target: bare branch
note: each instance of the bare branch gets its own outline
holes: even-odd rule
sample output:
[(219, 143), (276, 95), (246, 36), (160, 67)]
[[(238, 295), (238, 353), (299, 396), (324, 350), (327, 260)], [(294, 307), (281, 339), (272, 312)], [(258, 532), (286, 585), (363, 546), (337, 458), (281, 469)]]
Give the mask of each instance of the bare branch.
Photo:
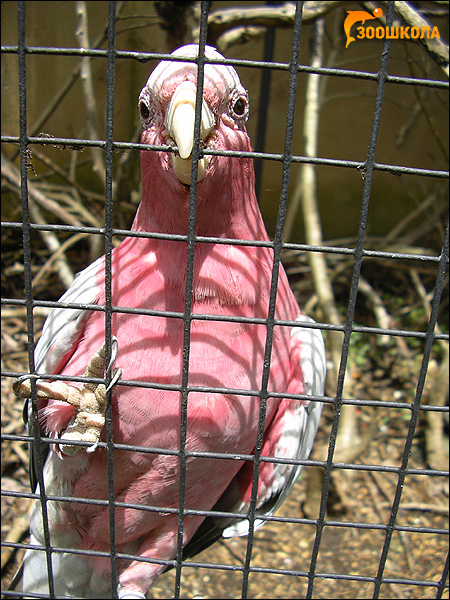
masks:
[[(449, 76), (449, 45), (436, 38), (428, 38), (425, 36), (418, 39), (419, 42), (425, 49), (431, 57), (443, 70), (447, 77)], [(432, 31), (432, 25), (424, 18), (420, 15), (418, 11), (413, 8), (410, 3), (403, 1), (398, 1), (394, 3), (396, 12), (402, 17), (409, 26), (420, 28), (420, 29), (428, 27)]]
[[(80, 75), (80, 65), (78, 64), (72, 73), (62, 85), (58, 92), (56, 92), (52, 100), (45, 108), (30, 128), (29, 136), (34, 136), (39, 132), (47, 121), (55, 111), (72, 87)], [(107, 39), (107, 32), (108, 30), (107, 25), (103, 31), (93, 44), (93, 49), (98, 49)], [(127, 2), (123, 1), (117, 3), (116, 16), (118, 16)]]
[[(317, 200), (316, 170), (314, 165), (304, 164), (301, 168), (290, 202), (287, 214), (285, 228), (285, 240), (289, 239), (297, 212), (301, 204), (305, 227), (305, 237), (308, 244), (319, 246), (323, 245), (323, 240), (321, 222)], [(313, 158), (317, 156), (317, 149), (320, 111), (320, 75), (312, 73), (308, 75), (306, 90), (306, 100), (304, 118), (304, 134), (305, 142), (304, 155)], [(328, 275), (326, 257), (321, 253), (310, 253), (309, 258), (314, 286), (319, 298), (319, 304), (326, 321), (339, 326), (341, 321), (335, 302), (332, 286)], [(342, 342), (341, 334), (330, 333), (333, 362), (337, 374), (339, 366)], [(321, 39), (317, 41), (316, 47), (311, 62), (312, 67), (322, 67), (323, 55), (323, 38), (324, 24), (321, 20)]]
[(256, 39), (261, 38), (267, 30), (267, 27), (247, 26), (243, 26), (241, 27), (235, 27), (223, 33), (216, 39), (215, 44), (218, 50), (223, 53), (229, 48), (234, 45), (241, 44)]
[[(371, 304), (379, 328), (384, 329), (390, 329), (391, 325), (391, 318), (384, 305), (379, 295), (368, 282), (365, 278), (360, 275), (358, 286), (358, 290), (362, 292), (367, 298)], [(390, 342), (390, 336), (386, 334), (377, 338), (380, 345), (388, 346)]]
[[(86, 112), (86, 120), (87, 134), (89, 139), (94, 140), (99, 139), (96, 123), (97, 111), (97, 103), (94, 89), (92, 71), (92, 60), (90, 56), (81, 57), (80, 75), (85, 98)], [(88, 32), (88, 18), (86, 2), (82, 1), (76, 1), (76, 10), (79, 20), (78, 25), (75, 32), (78, 39), (80, 48), (86, 49), (90, 48)], [(102, 149), (94, 146), (91, 150), (93, 158), (93, 171), (97, 173), (101, 181), (102, 185), (105, 185), (105, 173), (104, 158)]]
[[(295, 3), (287, 2), (280, 5), (271, 7), (260, 6), (249, 8), (235, 8), (219, 9), (211, 12), (208, 18), (208, 42), (219, 46), (218, 38), (228, 31), (234, 28), (239, 28), (234, 37), (234, 43), (241, 43), (250, 34), (256, 33), (248, 28), (269, 27), (288, 28), (293, 26), (296, 8)], [(303, 12), (303, 22), (317, 20), (344, 2), (320, 1), (310, 1), (304, 3)], [(194, 30), (192, 38), (197, 39), (198, 32)]]
[[(53, 209), (54, 202), (46, 198), (36, 187), (32, 182), (28, 182), (29, 204), (30, 214), (34, 222), (41, 224), (47, 224), (38, 206), (39, 203), (48, 209), (50, 205)], [(15, 189), (20, 193), (20, 175), (18, 170), (2, 153), (1, 160), (1, 164), (2, 174)], [(55, 261), (59, 277), (66, 288), (70, 287), (74, 279), (74, 275), (65, 255), (58, 254), (58, 258)], [(60, 249), (61, 245), (56, 235), (51, 231), (39, 231), (40, 234), (45, 244), (51, 253), (57, 253)], [(66, 222), (81, 225), (79, 221), (67, 213), (65, 216)]]
[[(427, 427), (425, 431), (425, 442), (427, 454), (427, 460), (432, 468), (441, 469), (448, 469), (448, 456), (445, 451), (446, 443), (444, 437), (444, 413), (432, 411), (426, 411), (425, 416), (427, 423)], [(448, 397), (449, 383), (448, 376), (450, 360), (449, 344), (444, 340), (437, 340), (441, 346), (442, 354), (442, 358), (439, 366), (435, 361), (431, 361), (429, 367), (427, 375), (428, 390), (427, 391), (427, 404), (435, 406), (445, 406)], [(431, 306), (430, 302), (432, 294), (428, 295), (416, 269), (411, 269), (411, 277), (415, 287), (421, 299), (423, 306), (428, 318), (431, 313)], [(436, 324), (436, 331), (440, 333), (442, 332), (438, 324)]]
[(44, 264), (39, 270), (37, 274), (33, 277), (32, 283), (33, 287), (37, 286), (38, 284), (44, 277), (60, 259), (67, 249), (76, 243), (83, 239), (89, 235), (88, 233), (80, 233), (72, 236), (63, 243), (57, 249)]

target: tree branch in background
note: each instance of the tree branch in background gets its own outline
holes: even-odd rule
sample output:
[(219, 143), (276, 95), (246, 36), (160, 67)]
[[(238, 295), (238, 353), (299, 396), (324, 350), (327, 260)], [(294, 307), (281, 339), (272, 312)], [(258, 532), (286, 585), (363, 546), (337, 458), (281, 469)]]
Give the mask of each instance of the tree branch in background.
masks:
[[(311, 164), (303, 164), (291, 199), (286, 220), (285, 237), (289, 238), (300, 203), (305, 226), (305, 239), (307, 244), (318, 246), (323, 246), (322, 228), (317, 199), (316, 167)], [(309, 259), (314, 286), (318, 296), (319, 306), (325, 322), (335, 325), (343, 325), (336, 305), (333, 290), (328, 272), (326, 254), (313, 252), (309, 254)], [(317, 149), (320, 114), (320, 75), (311, 72), (307, 79), (304, 118), (304, 136), (305, 140), (304, 157), (317, 158)], [(339, 446), (346, 448), (357, 443), (356, 418), (355, 406), (344, 406), (341, 413), (340, 442)], [(323, 47), (325, 28), (324, 19), (316, 20), (311, 62), (311, 66), (316, 69), (323, 65)], [(328, 332), (332, 361), (334, 368), (334, 381), (339, 370), (342, 348), (342, 333)], [(344, 396), (350, 398), (351, 373), (347, 373)]]
[[(294, 23), (296, 3), (286, 2), (271, 6), (259, 6), (248, 8), (223, 8), (212, 11), (208, 17), (208, 43), (214, 45), (222, 52), (233, 45), (240, 44), (249, 40), (264, 35), (266, 27), (291, 28)], [(312, 21), (326, 14), (344, 2), (320, 1), (304, 2), (302, 17), (303, 22)], [(198, 39), (198, 30), (193, 31), (193, 40)]]
[[(92, 60), (90, 56), (86, 56), (81, 58), (80, 72), (82, 87), (85, 99), (86, 113), (86, 126), (88, 139), (92, 140), (96, 140), (100, 139), (96, 126), (97, 110), (97, 103), (94, 89), (92, 71)], [(78, 25), (75, 31), (81, 49), (90, 49), (88, 30), (88, 18), (86, 2), (82, 1), (76, 1), (76, 11), (78, 18)], [(98, 147), (92, 147), (91, 152), (93, 159), (93, 170), (97, 175), (104, 189), (106, 176), (104, 161), (104, 153), (102, 149)]]
[[(295, 11), (295, 3), (288, 2), (273, 6), (257, 6), (249, 8), (231, 8), (212, 10), (208, 18), (208, 42), (216, 46), (222, 52), (233, 45), (243, 43), (251, 39), (262, 36), (266, 27), (288, 28), (293, 26)], [(411, 40), (422, 46), (437, 65), (449, 76), (449, 45), (439, 39), (419, 36), (418, 40)], [(402, 1), (395, 1), (395, 9), (397, 13), (409, 27), (416, 27), (420, 29), (428, 27), (432, 30), (432, 26), (429, 21), (422, 16), (421, 12), (409, 3)], [(346, 2), (318, 1), (305, 1), (303, 8), (303, 23), (313, 21), (342, 6)], [(388, 5), (387, 1), (381, 2), (364, 2), (364, 4), (371, 12), (380, 5)], [(194, 40), (198, 40), (198, 32), (195, 28), (192, 36)], [(385, 23), (384, 16), (380, 19)]]
[[(80, 226), (82, 224), (71, 215), (59, 208), (52, 200), (47, 198), (30, 180), (28, 183), (29, 205), (30, 215), (35, 223), (47, 224), (38, 206), (38, 203), (50, 210), (58, 209), (61, 216), (66, 223)], [(61, 245), (56, 235), (51, 231), (39, 231), (40, 235), (51, 254), (58, 253), (58, 257), (55, 261), (56, 269), (59, 277), (66, 289), (71, 285), (74, 279), (74, 275), (65, 255), (59, 253)], [(21, 191), (20, 174), (16, 166), (2, 154), (1, 157), (1, 166), (2, 174), (13, 189), (15, 189), (20, 196)]]
[[(299, 206), (301, 205), (305, 228), (305, 240), (308, 245), (323, 246), (322, 228), (317, 199), (316, 167), (311, 164), (302, 164), (287, 214), (285, 235), (288, 240)], [(319, 309), (325, 322), (336, 325), (343, 325), (336, 305), (325, 254), (312, 252), (308, 255), (315, 290), (318, 297)], [(305, 140), (304, 155), (311, 158), (317, 157), (317, 152), (320, 112), (321, 75), (310, 73), (307, 78), (304, 115), (304, 136)], [(350, 461), (369, 445), (370, 440), (362, 445), (358, 434), (356, 406), (344, 405), (341, 410), (340, 423), (335, 455), (337, 461)], [(325, 31), (325, 21), (321, 18), (316, 21), (314, 28), (310, 65), (315, 69), (323, 65), (323, 50)], [(307, 499), (302, 508), (308, 517), (315, 517), (319, 505), (316, 505), (317, 486), (323, 476), (322, 469), (309, 470), (312, 476), (308, 478)], [(328, 383), (332, 375), (334, 383), (340, 366), (342, 347), (342, 333), (329, 331), (328, 336), (334, 373), (328, 374)], [(351, 365), (347, 363), (347, 372), (344, 387), (344, 397), (351, 397), (351, 387), (353, 379), (351, 373)], [(323, 461), (326, 448), (316, 448), (312, 457)], [(374, 429), (369, 431), (373, 438)]]
[[(80, 64), (77, 65), (72, 73), (62, 85), (58, 92), (56, 92), (52, 100), (45, 108), (32, 125), (29, 133), (30, 137), (36, 136), (48, 120), (57, 109), (60, 104), (66, 96), (80, 75)], [(98, 49), (107, 39), (107, 33), (108, 29), (107, 25), (98, 38), (94, 42), (93, 48)], [(122, 11), (126, 3), (124, 0), (117, 3), (116, 14), (116, 19)], [(14, 156), (14, 160), (18, 153)]]
[[(430, 56), (443, 70), (447, 77), (449, 76), (449, 45), (436, 38), (430, 38), (420, 36), (417, 41), (422, 45)], [(432, 24), (420, 15), (419, 11), (414, 9), (409, 3), (402, 1), (396, 1), (394, 4), (395, 10), (404, 20), (410, 27), (416, 27), (420, 29), (428, 27), (432, 30)], [(387, 2), (382, 3), (387, 5)]]
[[(444, 418), (449, 416), (442, 412), (434, 411), (424, 411), (427, 426), (425, 432), (425, 443), (428, 463), (433, 469), (448, 470), (449, 457), (445, 450), (447, 446), (444, 433)], [(435, 361), (430, 361), (427, 377), (427, 405), (445, 407), (449, 393), (449, 381), (448, 377), (449, 367), (449, 344), (444, 340), (436, 340), (439, 344), (442, 354), (440, 365)], [(430, 318), (431, 310), (430, 302), (433, 294), (428, 295), (416, 269), (411, 269), (411, 278), (421, 300), (428, 320)], [(436, 333), (442, 333), (440, 327), (436, 323)]]

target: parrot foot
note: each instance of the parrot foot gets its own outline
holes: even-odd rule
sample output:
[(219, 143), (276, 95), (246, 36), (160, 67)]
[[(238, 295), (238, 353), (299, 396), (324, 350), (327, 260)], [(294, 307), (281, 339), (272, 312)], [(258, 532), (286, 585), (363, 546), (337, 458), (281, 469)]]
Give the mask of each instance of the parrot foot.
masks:
[[(105, 421), (105, 414), (107, 402), (107, 391), (112, 390), (120, 378), (122, 373), (121, 369), (115, 369), (114, 374), (108, 388), (103, 384), (85, 382), (80, 391), (80, 402), (77, 408), (76, 416), (70, 422), (63, 435), (64, 440), (82, 441), (92, 443), (85, 451), (92, 454), (98, 446)], [(100, 348), (91, 359), (85, 372), (85, 378), (103, 378), (106, 369), (106, 374), (110, 373), (118, 351), (118, 338), (112, 337), (112, 351), (111, 360), (107, 369), (105, 362), (105, 344)], [(80, 446), (68, 444), (61, 444), (60, 449), (63, 454), (71, 456), (75, 454), (80, 450)]]
[[(64, 432), (63, 437), (65, 442), (70, 440), (88, 442), (92, 445), (85, 450), (89, 453), (94, 452), (98, 445), (101, 433), (105, 423), (105, 414), (107, 402), (107, 393), (116, 385), (123, 371), (119, 368), (113, 371), (113, 375), (108, 387), (101, 383), (87, 382), (82, 385), (81, 389), (67, 384), (62, 381), (44, 382), (37, 381), (36, 385), (37, 397), (65, 402), (76, 408), (76, 415), (72, 419)], [(90, 360), (84, 375), (87, 378), (103, 378), (106, 369), (106, 374), (110, 373), (118, 352), (118, 344), (117, 337), (112, 337), (112, 351), (111, 360), (107, 369), (105, 363), (105, 344), (100, 348)], [(27, 375), (16, 380), (12, 387), (16, 395), (23, 398), (31, 398), (31, 388), (30, 377)], [(80, 450), (81, 446), (65, 443), (60, 445), (61, 452), (70, 456), (75, 454)]]

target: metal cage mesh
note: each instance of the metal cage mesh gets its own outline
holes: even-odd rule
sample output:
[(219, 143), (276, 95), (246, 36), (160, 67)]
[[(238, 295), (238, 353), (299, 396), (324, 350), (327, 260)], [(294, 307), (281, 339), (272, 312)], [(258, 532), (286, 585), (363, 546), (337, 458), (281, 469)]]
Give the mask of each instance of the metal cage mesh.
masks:
[[(184, 492), (187, 457), (203, 453), (187, 452), (183, 447), (175, 454), (179, 457), (181, 472), (180, 507), (163, 509), (178, 515), (178, 555), (174, 561), (160, 561), (175, 568), (175, 597), (182, 593), (181, 576), (185, 569), (199, 568), (228, 570), (242, 574), (242, 598), (251, 596), (250, 574), (257, 572), (294, 576), (308, 581), (307, 597), (315, 597), (315, 583), (321, 579), (339, 579), (373, 583), (373, 597), (379, 597), (382, 584), (389, 583), (426, 588), (436, 598), (442, 597), (447, 586), (448, 560), (435, 570), (441, 574), (432, 581), (385, 577), (385, 568), (394, 532), (414, 531), (445, 536), (449, 532), (445, 529), (398, 525), (398, 512), (407, 476), (448, 477), (448, 472), (431, 469), (414, 469), (409, 466), (409, 458), (421, 411), (445, 411), (449, 408), (422, 404), (422, 397), (433, 344), (436, 340), (448, 340), (448, 335), (436, 333), (436, 324), (445, 283), (448, 260), (448, 224), (441, 255), (434, 256), (365, 249), (365, 236), (373, 172), (378, 170), (394, 174), (443, 179), (449, 177), (445, 171), (409, 167), (374, 162), (386, 84), (448, 89), (448, 84), (441, 81), (388, 75), (390, 40), (385, 39), (378, 73), (326, 68), (312, 70), (325, 76), (376, 81), (377, 91), (367, 155), (363, 163), (345, 160), (303, 157), (292, 154), (293, 127), (298, 75), (313, 69), (299, 64), (298, 59), (302, 29), (302, 2), (298, 2), (293, 32), (291, 61), (287, 64), (268, 61), (226, 60), (226, 64), (269, 70), (281, 70), (289, 72), (289, 92), (284, 151), (280, 154), (259, 151), (248, 154), (258, 160), (257, 175), (264, 161), (278, 161), (282, 166), (281, 194), (274, 239), (270, 242), (199, 237), (195, 235), (196, 184), (191, 185), (189, 234), (181, 236), (136, 232), (112, 228), (113, 157), (116, 150), (162, 150), (135, 143), (116, 142), (113, 138), (115, 66), (119, 60), (169, 60), (169, 55), (118, 51), (115, 47), (115, 2), (109, 2), (108, 46), (106, 50), (79, 50), (71, 48), (32, 47), (26, 44), (25, 29), (26, 2), (18, 2), (19, 36), (17, 46), (2, 46), (2, 53), (17, 54), (19, 70), (20, 137), (2, 136), (2, 143), (19, 144), (23, 222), (4, 222), (2, 228), (22, 230), (25, 298), (2, 298), (2, 305), (26, 307), (29, 367), (32, 381), (36, 379), (34, 362), (35, 330), (33, 311), (36, 307), (57, 307), (59, 302), (37, 300), (33, 297), (31, 267), (32, 247), (31, 234), (35, 231), (81, 232), (104, 237), (106, 261), (106, 306), (73, 304), (67, 308), (97, 310), (105, 312), (106, 334), (106, 363), (111, 357), (111, 320), (113, 312), (148, 313), (139, 309), (123, 309), (111, 305), (111, 256), (113, 236), (147, 236), (186, 242), (188, 249), (186, 303), (184, 313), (171, 313), (166, 316), (183, 320), (185, 325), (183, 379), (180, 386), (165, 386), (181, 393), (182, 401), (181, 442), (186, 439), (187, 402), (189, 393), (199, 391), (188, 382), (189, 364), (190, 325), (193, 320), (217, 320), (215, 316), (192, 314), (191, 299), (195, 245), (204, 242), (223, 244), (264, 245), (273, 249), (273, 272), (268, 319), (251, 319), (246, 321), (266, 325), (267, 340), (261, 389), (250, 392), (261, 400), (259, 442), (264, 431), (264, 411), (268, 398), (277, 396), (267, 391), (273, 327), (293, 324), (275, 319), (274, 312), (281, 252), (285, 249), (347, 256), (353, 260), (352, 283), (343, 327), (322, 323), (316, 326), (324, 331), (341, 331), (344, 337), (335, 396), (320, 399), (334, 408), (326, 461), (308, 460), (301, 464), (324, 468), (324, 481), (319, 514), (316, 520), (293, 517), (268, 517), (267, 521), (315, 525), (316, 531), (310, 562), (305, 570), (264, 568), (252, 565), (256, 492), (254, 487), (249, 519), (251, 523), (244, 563), (229, 565), (182, 560), (183, 520), (188, 513), (222, 517), (229, 513), (196, 511), (184, 507)], [(30, 137), (27, 132), (27, 81), (26, 58), (30, 54), (102, 57), (107, 63), (106, 140)], [(95, 146), (104, 150), (106, 175), (105, 228), (35, 224), (29, 214), (27, 187), (29, 164), (29, 148), (37, 144), (61, 144), (77, 148)], [(308, 163), (364, 171), (364, 178), (358, 235), (355, 247), (316, 246), (283, 242), (283, 229), (285, 220), (291, 166), (296, 163)], [(398, 261), (411, 260), (435, 265), (437, 273), (427, 331), (420, 332), (403, 329), (388, 329), (356, 325), (354, 319), (362, 261), (367, 257)], [(413, 403), (381, 400), (362, 400), (345, 398), (344, 381), (349, 357), (350, 339), (354, 332), (415, 338), (423, 343), (424, 350)], [(341, 410), (344, 405), (401, 408), (411, 411), (405, 442), (400, 467), (333, 462)], [(337, 470), (387, 472), (396, 477), (396, 491), (391, 500), (390, 519), (385, 523), (366, 523), (328, 519), (326, 511), (332, 473)], [(383, 531), (384, 539), (376, 576), (370, 576), (321, 572), (317, 567), (323, 533), (326, 527), (347, 527)], [(4, 444), (18, 440), (35, 444), (37, 480), (41, 483), (41, 492), (36, 494), (2, 490), (6, 497), (40, 498), (42, 505), (48, 565), (51, 572), (51, 554), (64, 550), (51, 546), (51, 534), (46, 520), (48, 499), (66, 502), (93, 502), (86, 499), (48, 496), (43, 485), (40, 449), (42, 442), (53, 442), (39, 434), (36, 389), (33, 385), (34, 436), (1, 435)], [(109, 506), (112, 577), (113, 590), (117, 585), (116, 559), (130, 557), (116, 552), (114, 510), (118, 504), (114, 498), (113, 477), (114, 449), (119, 447), (113, 440), (111, 402), (107, 414), (107, 436), (109, 500), (102, 503)], [(199, 88), (202, 84), (209, 3), (203, 1), (200, 21)], [(197, 104), (193, 170), (199, 155), (200, 105)], [(120, 445), (121, 450), (137, 450), (150, 453), (171, 452), (158, 449)], [(277, 460), (264, 458), (256, 451), (253, 457), (240, 457), (254, 461), (256, 479), (261, 460)], [(212, 392), (243, 393), (229, 388), (211, 388)], [(3, 546), (27, 549), (27, 544), (6, 542)], [(7, 371), (1, 374), (7, 378), (16, 378), (24, 373)], [(389, 1), (387, 20), (392, 23), (394, 7)], [(78, 381), (86, 379), (60, 375), (51, 378)], [(137, 505), (138, 510), (161, 511), (156, 507)], [(153, 385), (126, 381), (119, 384), (131, 386)], [(5, 597), (18, 596), (17, 592), (5, 591)], [(227, 455), (216, 454), (216, 459), (230, 459)], [(246, 153), (228, 152), (230, 156), (240, 156)]]

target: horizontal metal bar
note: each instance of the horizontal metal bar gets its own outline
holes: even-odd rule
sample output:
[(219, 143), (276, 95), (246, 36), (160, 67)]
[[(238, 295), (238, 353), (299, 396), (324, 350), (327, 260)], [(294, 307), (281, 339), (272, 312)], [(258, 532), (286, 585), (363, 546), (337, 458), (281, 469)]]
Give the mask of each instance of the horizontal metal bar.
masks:
[[(108, 58), (108, 50), (60, 47), (27, 46), (25, 50), (27, 54), (40, 55), (85, 56), (96, 58)], [(338, 68), (314, 67), (307, 65), (297, 65), (298, 73), (313, 73), (325, 76), (342, 77), (355, 79), (372, 80), (377, 84), (379, 77), (377, 73)], [(290, 67), (289, 63), (242, 59), (225, 59), (207, 58), (205, 63), (227, 65), (246, 68), (269, 69), (277, 71), (289, 71)], [(115, 50), (116, 59), (129, 59), (144, 63), (164, 60), (174, 62), (193, 62), (191, 58), (182, 57), (164, 53), (149, 53)], [(444, 89), (448, 89), (449, 81), (431, 79), (408, 77), (403, 76), (387, 75), (386, 79), (387, 83), (395, 84), (420, 86)], [(19, 49), (17, 45), (1, 45), (1, 52), (8, 54), (17, 54)]]
[[(449, 171), (434, 170), (378, 163), (373, 163), (373, 170), (388, 172), (394, 175), (413, 175), (449, 179)], [(75, 149), (83, 147), (96, 147), (105, 148), (106, 142), (102, 140), (84, 140), (69, 138), (27, 137), (28, 144), (63, 146), (69, 146)], [(363, 171), (365, 167), (365, 162), (346, 160), (308, 157), (292, 155), (288, 159), (293, 163), (343, 167)], [(203, 149), (200, 155), (209, 156), (221, 156), (253, 158), (283, 162), (286, 157), (282, 154), (268, 153), (264, 152)], [(112, 142), (114, 149), (171, 152), (176, 151), (169, 146), (156, 146), (136, 143)], [(19, 143), (20, 139), (16, 136), (2, 136), (1, 141), (5, 143)]]

